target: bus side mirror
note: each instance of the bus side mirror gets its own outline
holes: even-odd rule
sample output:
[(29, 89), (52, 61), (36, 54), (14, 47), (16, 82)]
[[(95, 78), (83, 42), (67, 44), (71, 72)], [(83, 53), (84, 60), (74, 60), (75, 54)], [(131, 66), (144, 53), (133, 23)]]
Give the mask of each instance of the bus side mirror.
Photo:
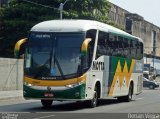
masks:
[(82, 69), (83, 72), (83, 70), (88, 68), (89, 65), (88, 61), (89, 63), (88, 59), (89, 61), (89, 52), (88, 54), (89, 50), (88, 46), (89, 48), (89, 45), (90, 41), (91, 43), (91, 38), (86, 38), (82, 44), (81, 49), (81, 63), (82, 67), (81, 65)]
[(91, 41), (91, 38), (86, 38), (82, 44), (81, 49), (81, 53), (83, 56), (87, 55), (88, 51), (88, 46)]
[(27, 42), (27, 38), (25, 38), (20, 40), (15, 44), (14, 53), (15, 58), (20, 58), (20, 55), (24, 54), (24, 51), (22, 51), (22, 45), (23, 45)]

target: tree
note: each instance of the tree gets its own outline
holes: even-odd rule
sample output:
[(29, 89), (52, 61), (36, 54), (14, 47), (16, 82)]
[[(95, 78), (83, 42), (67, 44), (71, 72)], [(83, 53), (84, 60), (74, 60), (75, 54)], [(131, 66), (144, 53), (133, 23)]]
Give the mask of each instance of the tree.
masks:
[[(32, 2), (38, 3), (36, 4), (32, 4), (25, 1), (27, 0), (11, 0), (8, 7), (0, 9), (0, 57), (14, 57), (13, 55), (13, 51), (15, 43), (20, 39), (28, 36), (29, 32), (32, 26), (42, 21), (54, 19), (59, 19), (59, 13), (58, 9), (61, 2), (63, 3), (66, 0), (29, 0)], [(74, 0), (70, 0), (65, 4), (64, 9), (64, 18), (67, 19), (90, 19), (99, 21), (107, 23), (108, 21), (108, 17), (107, 17), (109, 9), (110, 9), (110, 3), (106, 0), (77, 0), (75, 3)], [(50, 6), (48, 7), (43, 7), (38, 4), (43, 4), (41, 5)]]

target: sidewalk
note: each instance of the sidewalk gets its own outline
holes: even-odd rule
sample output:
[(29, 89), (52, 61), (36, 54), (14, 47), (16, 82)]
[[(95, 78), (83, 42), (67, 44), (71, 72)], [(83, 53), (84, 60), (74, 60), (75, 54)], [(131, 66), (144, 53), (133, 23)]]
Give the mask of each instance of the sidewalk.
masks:
[(21, 90), (15, 90), (11, 91), (0, 91), (0, 100), (9, 99), (22, 97), (23, 95), (23, 91)]

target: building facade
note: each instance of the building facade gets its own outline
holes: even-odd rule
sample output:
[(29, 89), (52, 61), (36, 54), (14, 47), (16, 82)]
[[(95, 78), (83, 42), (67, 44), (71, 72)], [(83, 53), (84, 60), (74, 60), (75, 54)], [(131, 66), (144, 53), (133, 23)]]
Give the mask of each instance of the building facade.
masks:
[(109, 16), (110, 20), (114, 21), (115, 23), (119, 25), (123, 28), (129, 33), (136, 36), (142, 38), (144, 42), (144, 51), (145, 55), (149, 56), (149, 57), (153, 56), (158, 57), (160, 57), (160, 27), (157, 26), (147, 21), (141, 16), (137, 14), (133, 13), (131, 13), (118, 6), (111, 3), (111, 10), (110, 8)]

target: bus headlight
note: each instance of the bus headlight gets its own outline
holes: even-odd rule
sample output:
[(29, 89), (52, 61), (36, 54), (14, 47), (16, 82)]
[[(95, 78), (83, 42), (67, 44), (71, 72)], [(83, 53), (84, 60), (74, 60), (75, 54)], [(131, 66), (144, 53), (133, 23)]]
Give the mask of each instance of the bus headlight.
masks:
[(24, 85), (29, 86), (27, 87), (32, 87), (33, 85), (29, 83), (25, 82), (24, 81)]
[(69, 88), (73, 88), (83, 84), (83, 82), (78, 82), (78, 83), (67, 85), (65, 86)]

